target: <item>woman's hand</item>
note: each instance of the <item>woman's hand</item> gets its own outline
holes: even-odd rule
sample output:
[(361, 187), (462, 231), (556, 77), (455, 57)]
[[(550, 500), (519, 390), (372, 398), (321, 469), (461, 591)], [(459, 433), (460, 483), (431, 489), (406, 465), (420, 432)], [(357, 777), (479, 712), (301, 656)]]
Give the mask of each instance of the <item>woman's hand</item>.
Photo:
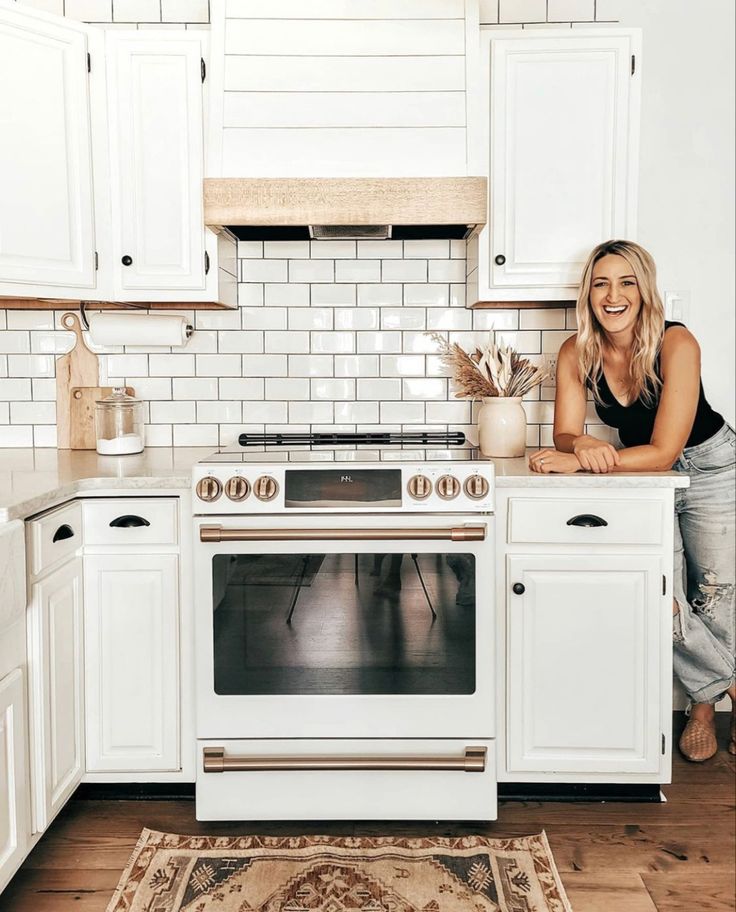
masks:
[(540, 473), (574, 473), (581, 470), (581, 464), (576, 455), (571, 453), (564, 453), (554, 449), (547, 448), (539, 451), (531, 456), (529, 460), (529, 466), (532, 471)]
[(620, 464), (620, 457), (617, 450), (610, 444), (589, 435), (583, 435), (576, 438), (572, 445), (574, 453), (583, 469), (596, 473), (607, 473), (612, 471), (613, 467)]

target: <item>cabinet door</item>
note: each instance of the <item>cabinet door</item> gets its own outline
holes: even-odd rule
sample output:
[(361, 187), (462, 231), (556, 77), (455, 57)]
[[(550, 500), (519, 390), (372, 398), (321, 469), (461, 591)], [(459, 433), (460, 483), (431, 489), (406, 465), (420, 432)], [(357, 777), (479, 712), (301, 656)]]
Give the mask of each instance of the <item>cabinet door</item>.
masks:
[(479, 241), (480, 275), (491, 289), (576, 287), (586, 255), (595, 244), (613, 237), (635, 238), (639, 75), (632, 71), (632, 59), (638, 52), (638, 33), (634, 31), (552, 38), (484, 39), (485, 89), (490, 95), (490, 128), (484, 147), (489, 180), (491, 218)]
[[(662, 593), (661, 565), (658, 557), (624, 556), (523, 556), (507, 557), (507, 768), (508, 772), (635, 773), (658, 772), (661, 761), (660, 663), (670, 623)], [(512, 587), (522, 584), (524, 591), (518, 595)]]
[(33, 784), (32, 806), (33, 832), (41, 832), (45, 830), (79, 783), (84, 771), (84, 716), (82, 559), (77, 557), (32, 586), (28, 617), (28, 655)]
[(84, 26), (59, 18), (2, 7), (0, 11), (0, 86), (0, 134), (0, 294), (33, 295), (49, 293), (63, 298), (65, 287), (71, 297), (95, 286), (95, 258), (87, 40)]
[(123, 555), (87, 555), (85, 559), (85, 655), (87, 688), (86, 717), (87, 771), (118, 771), (175, 770), (179, 769), (178, 560), (177, 555), (130, 553)]
[(106, 37), (108, 77), (115, 281), (115, 297), (130, 300), (177, 300), (176, 290), (205, 290), (205, 250), (202, 191), (203, 167), (203, 117), (200, 38), (171, 35), (144, 36), (140, 33), (109, 33)]
[(29, 848), (30, 834), (30, 808), (27, 766), (26, 731), (22, 670), (18, 667), (0, 681), (0, 893), (21, 864)]

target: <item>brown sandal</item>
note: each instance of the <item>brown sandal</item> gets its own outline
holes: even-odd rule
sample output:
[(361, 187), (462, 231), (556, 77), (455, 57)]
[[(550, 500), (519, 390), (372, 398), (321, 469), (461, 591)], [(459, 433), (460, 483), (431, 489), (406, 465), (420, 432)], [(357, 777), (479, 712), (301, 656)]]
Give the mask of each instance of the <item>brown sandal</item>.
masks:
[(682, 754), (689, 760), (695, 762), (702, 762), (711, 758), (717, 753), (718, 747), (715, 731), (715, 726), (710, 726), (696, 719), (690, 718), (683, 731), (679, 741), (679, 748)]

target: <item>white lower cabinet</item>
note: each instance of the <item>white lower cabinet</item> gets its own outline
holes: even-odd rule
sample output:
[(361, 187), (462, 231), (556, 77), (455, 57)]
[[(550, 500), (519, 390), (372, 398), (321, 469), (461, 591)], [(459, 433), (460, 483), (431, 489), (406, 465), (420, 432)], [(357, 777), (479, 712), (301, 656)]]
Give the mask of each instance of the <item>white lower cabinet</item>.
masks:
[(16, 668), (0, 680), (0, 893), (19, 866), (29, 849), (30, 833), (30, 814), (26, 720), (23, 674), (22, 669)]
[(507, 558), (507, 768), (509, 772), (580, 773), (658, 773), (662, 754), (662, 733), (660, 723), (660, 677), (662, 576), (660, 558), (652, 556), (599, 555), (592, 559), (578, 556), (542, 555), (514, 555)]
[(174, 554), (153, 554), (130, 550), (124, 554), (87, 554), (85, 558), (85, 654), (87, 690), (86, 713), (86, 767), (88, 772), (175, 771), (180, 767), (179, 736), (179, 638), (178, 615), (178, 557)]
[(32, 814), (34, 833), (43, 833), (81, 780), (84, 770), (84, 705), (82, 559), (77, 557), (53, 571), (32, 586), (27, 618), (29, 683), (30, 724), (33, 764)]

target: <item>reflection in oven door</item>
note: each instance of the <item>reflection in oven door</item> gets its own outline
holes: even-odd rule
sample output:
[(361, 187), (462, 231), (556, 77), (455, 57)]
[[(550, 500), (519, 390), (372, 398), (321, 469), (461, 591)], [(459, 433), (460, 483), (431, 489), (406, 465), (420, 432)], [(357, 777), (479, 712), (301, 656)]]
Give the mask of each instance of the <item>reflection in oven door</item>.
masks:
[(265, 549), (260, 553), (215, 553), (212, 558), (214, 692), (219, 695), (472, 695), (476, 688), (476, 555), (459, 550), (450, 552), (334, 553), (268, 553)]

